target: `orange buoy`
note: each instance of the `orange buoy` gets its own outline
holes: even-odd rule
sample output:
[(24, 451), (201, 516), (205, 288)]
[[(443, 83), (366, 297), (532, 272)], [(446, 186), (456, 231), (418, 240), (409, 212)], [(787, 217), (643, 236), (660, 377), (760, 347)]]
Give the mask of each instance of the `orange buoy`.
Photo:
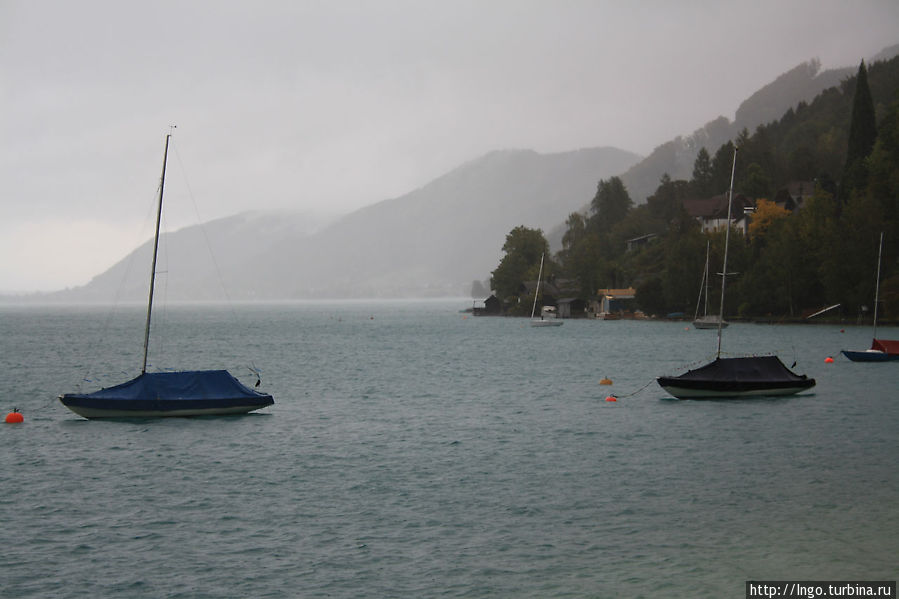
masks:
[(601, 379), (599, 384), (602, 385), (612, 385), (613, 383), (611, 379), (604, 377), (605, 378)]
[(834, 361), (835, 360), (831, 357), (829, 356), (825, 359), (825, 363), (833, 363)]
[(613, 395), (609, 395), (611, 396), (607, 396), (605, 399), (606, 402), (616, 402), (617, 400), (617, 398)]
[(6, 423), (20, 423), (24, 422), (24, 418), (22, 414), (18, 410), (16, 407), (12, 412), (6, 415), (5, 420)]

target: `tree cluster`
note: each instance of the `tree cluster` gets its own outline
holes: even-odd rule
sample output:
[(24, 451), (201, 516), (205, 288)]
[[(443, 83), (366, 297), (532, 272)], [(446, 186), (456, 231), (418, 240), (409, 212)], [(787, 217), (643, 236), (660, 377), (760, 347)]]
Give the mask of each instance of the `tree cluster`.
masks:
[[(728, 261), (728, 286), (725, 315), (794, 317), (837, 303), (843, 316), (853, 318), (873, 308), (878, 241), (881, 231), (885, 233), (880, 312), (890, 318), (899, 317), (899, 100), (899, 58), (867, 68), (862, 62), (857, 76), (786, 113), (780, 120), (760, 127), (751, 136), (747, 130), (711, 154), (704, 148), (697, 154), (691, 180), (672, 180), (666, 174), (646, 203), (636, 206), (618, 177), (600, 181), (588, 211), (569, 215), (561, 247), (550, 267), (560, 276), (578, 280), (583, 299), (593, 299), (598, 288), (635, 286), (638, 306), (650, 315), (693, 311), (702, 275), (707, 241), (711, 244), (711, 271), (720, 273), (724, 249), (724, 232), (702, 232), (700, 223), (686, 213), (684, 200), (708, 198), (727, 191), (735, 164), (734, 192), (755, 200), (748, 235), (731, 234)], [(525, 279), (536, 277), (536, 265), (548, 244), (540, 231), (518, 227), (507, 237), (504, 260), (493, 274), (492, 285), (501, 299), (514, 296)], [(786, 207), (774, 202), (793, 181), (806, 181), (804, 198), (790, 198)], [(643, 237), (652, 241), (628, 252), (627, 241)], [(733, 162), (735, 146), (739, 148), (737, 162)]]

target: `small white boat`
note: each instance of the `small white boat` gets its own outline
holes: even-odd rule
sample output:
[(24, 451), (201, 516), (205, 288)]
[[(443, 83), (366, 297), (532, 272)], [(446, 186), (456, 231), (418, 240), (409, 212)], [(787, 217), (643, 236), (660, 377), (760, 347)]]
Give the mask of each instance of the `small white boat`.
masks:
[(541, 311), (540, 319), (532, 318), (531, 322), (531, 326), (539, 327), (546, 326), (561, 326), (564, 322), (563, 320), (559, 319), (555, 307), (551, 306), (544, 306)]
[[(709, 276), (709, 267), (710, 245), (707, 240), (707, 249), (705, 267), (696, 309), (694, 315), (693, 326), (697, 329), (718, 329), (720, 321), (721, 328), (727, 327), (729, 323), (722, 321), (719, 315), (712, 315), (708, 314), (709, 293), (708, 294)], [(699, 308), (703, 299), (703, 295), (705, 299), (704, 315), (699, 317)]]
[(542, 271), (545, 254), (541, 255), (540, 269), (538, 275), (537, 284), (535, 290), (535, 294), (531, 317), (531, 327), (538, 327), (561, 326), (564, 320), (559, 319), (555, 306), (542, 306), (539, 318), (535, 318), (536, 307), (539, 294), (540, 285), (542, 278)]
[[(694, 319), (693, 324), (694, 328), (699, 329), (717, 329), (720, 318), (716, 315), (705, 315)], [(727, 327), (729, 323), (726, 320), (721, 323), (722, 328)]]

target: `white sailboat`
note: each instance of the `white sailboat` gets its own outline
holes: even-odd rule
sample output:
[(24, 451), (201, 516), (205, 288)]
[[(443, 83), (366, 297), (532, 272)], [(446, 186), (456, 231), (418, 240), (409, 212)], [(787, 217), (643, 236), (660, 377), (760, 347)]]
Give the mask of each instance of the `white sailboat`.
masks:
[[(720, 321), (721, 328), (727, 327), (729, 323), (723, 320), (717, 315), (711, 315), (708, 313), (709, 297), (709, 271), (710, 249), (710, 244), (707, 240), (707, 248), (705, 265), (703, 277), (697, 302), (697, 306), (694, 315), (693, 326), (697, 329), (717, 329)], [(699, 309), (703, 299), (705, 299), (703, 316), (699, 316)]]
[(537, 327), (560, 326), (563, 324), (563, 320), (559, 319), (555, 307), (551, 306), (541, 306), (540, 318), (535, 318), (536, 307), (539, 294), (540, 285), (542, 280), (542, 271), (545, 254), (542, 254), (539, 272), (535, 290), (535, 294), (531, 317), (531, 327)]

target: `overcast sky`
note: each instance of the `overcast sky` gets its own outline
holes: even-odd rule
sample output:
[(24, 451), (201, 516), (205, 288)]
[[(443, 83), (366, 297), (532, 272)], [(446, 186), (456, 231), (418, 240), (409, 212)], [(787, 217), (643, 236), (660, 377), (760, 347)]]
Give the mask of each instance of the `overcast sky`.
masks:
[(788, 69), (816, 57), (824, 67), (852, 66), (899, 41), (899, 3), (895, 0), (612, 1), (596, 0), (321, 0), (250, 1), (0, 0), (0, 110), (2, 127), (0, 249), (0, 291), (52, 290), (86, 283), (148, 237), (167, 125), (177, 124), (171, 186), (190, 190), (187, 202), (168, 201), (168, 230), (252, 209), (291, 209), (341, 213), (409, 192), (465, 162), (497, 149), (524, 148), (546, 153), (609, 145), (642, 154), (721, 115), (732, 118), (741, 101)]

